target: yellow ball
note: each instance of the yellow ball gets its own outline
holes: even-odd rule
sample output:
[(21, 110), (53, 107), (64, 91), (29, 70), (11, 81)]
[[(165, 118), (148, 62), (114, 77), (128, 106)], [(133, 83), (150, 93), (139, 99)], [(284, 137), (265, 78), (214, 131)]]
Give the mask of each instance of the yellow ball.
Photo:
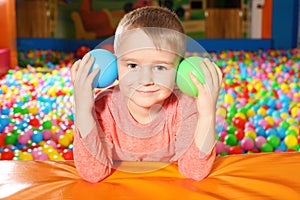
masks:
[(295, 136), (291, 134), (289, 135), (287, 135), (284, 140), (285, 144), (289, 147), (290, 147), (294, 146), (298, 144), (298, 140), (297, 140), (296, 136)]
[(224, 119), (226, 117), (227, 111), (224, 107), (219, 107), (217, 110), (216, 114), (219, 116), (222, 116)]
[(263, 108), (259, 108), (257, 112), (258, 114), (262, 116), (266, 116), (266, 110)]
[(291, 115), (296, 118), (298, 116), (298, 112), (299, 108), (297, 107), (293, 107), (291, 110)]
[(243, 119), (246, 120), (247, 118), (244, 113), (239, 112), (235, 114), (235, 117), (238, 117)]
[(57, 161), (61, 161), (65, 159), (59, 154), (51, 154), (50, 156), (49, 154), (49, 159), (52, 160)]
[(232, 104), (234, 103), (234, 98), (229, 94), (225, 94), (225, 103)]
[(247, 131), (245, 132), (245, 136), (251, 137), (251, 138), (255, 139), (257, 136), (256, 132), (252, 130)]
[(65, 147), (68, 147), (69, 146), (71, 141), (67, 135), (61, 135), (60, 137), (59, 135), (58, 142), (58, 143)]
[(294, 125), (292, 125), (287, 129), (290, 130), (294, 130), (297, 134), (298, 135), (299, 135), (299, 131), (300, 132), (298, 127)]
[(273, 117), (269, 116), (266, 116), (265, 119), (268, 123), (270, 125), (274, 125), (274, 121)]
[(280, 116), (282, 119), (286, 119), (289, 115), (288, 113), (284, 113), (284, 112), (280, 114)]
[(20, 160), (33, 160), (33, 158), (32, 154), (31, 154), (27, 152), (22, 152), (20, 155)]

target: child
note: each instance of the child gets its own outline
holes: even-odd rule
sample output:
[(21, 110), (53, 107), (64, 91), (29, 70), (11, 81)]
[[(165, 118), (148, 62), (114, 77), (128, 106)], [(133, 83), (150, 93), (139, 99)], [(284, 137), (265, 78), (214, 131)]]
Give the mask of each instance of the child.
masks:
[(76, 167), (80, 175), (86, 180), (94, 183), (102, 180), (111, 174), (112, 170), (116, 168), (119, 161), (170, 162), (178, 161), (178, 168), (180, 173), (189, 178), (199, 181), (205, 178), (210, 172), (215, 156), (215, 109), (221, 82), (221, 73), (218, 67), (208, 59), (198, 64), (203, 70), (205, 78), (205, 85), (201, 84), (192, 73), (188, 74), (198, 90), (198, 97), (196, 98), (185, 95), (177, 88), (175, 83), (176, 69), (184, 54), (185, 49), (184, 28), (176, 15), (167, 9), (159, 7), (144, 7), (135, 10), (125, 15), (117, 27), (114, 47), (117, 58), (118, 66), (119, 84), (101, 92), (94, 98), (92, 87), (92, 82), (99, 70), (89, 73), (94, 58), (87, 54), (83, 59), (76, 62), (72, 65), (71, 75), (74, 87), (75, 115), (74, 158)]

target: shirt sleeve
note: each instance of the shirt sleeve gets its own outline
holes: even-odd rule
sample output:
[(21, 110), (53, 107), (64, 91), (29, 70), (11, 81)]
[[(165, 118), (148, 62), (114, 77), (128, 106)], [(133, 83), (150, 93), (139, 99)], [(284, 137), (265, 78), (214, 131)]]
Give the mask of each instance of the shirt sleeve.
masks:
[(177, 131), (175, 145), (177, 154), (178, 162), (179, 172), (186, 177), (198, 181), (202, 180), (207, 177), (210, 172), (216, 156), (215, 146), (209, 154), (204, 157), (200, 155), (200, 150), (196, 145), (194, 139), (195, 132), (197, 124), (198, 117), (198, 113), (196, 103), (194, 98), (185, 95), (180, 98), (180, 103), (177, 108), (177, 117), (176, 121), (177, 127)]
[[(101, 106), (96, 109), (97, 110), (95, 114), (97, 121), (89, 134), (84, 138), (81, 137), (78, 129), (75, 129), (74, 140), (73, 144), (74, 148), (73, 150), (74, 156), (74, 160), (76, 168), (80, 176), (84, 179), (89, 182), (95, 183), (100, 181), (104, 179), (112, 173), (113, 162), (112, 159), (112, 150), (113, 146), (112, 142), (109, 138), (109, 130), (103, 126), (101, 118), (105, 117), (107, 114), (105, 106)], [(98, 106), (99, 99), (95, 101), (95, 106)], [(103, 101), (101, 105), (104, 105)], [(106, 116), (107, 119), (110, 116)]]
[(186, 177), (198, 181), (200, 181), (207, 177), (209, 174), (213, 165), (216, 156), (216, 152), (215, 147), (214, 147), (210, 154), (204, 157), (205, 158), (200, 158), (200, 151), (196, 146), (194, 142), (191, 147), (188, 150), (178, 161), (179, 172)]

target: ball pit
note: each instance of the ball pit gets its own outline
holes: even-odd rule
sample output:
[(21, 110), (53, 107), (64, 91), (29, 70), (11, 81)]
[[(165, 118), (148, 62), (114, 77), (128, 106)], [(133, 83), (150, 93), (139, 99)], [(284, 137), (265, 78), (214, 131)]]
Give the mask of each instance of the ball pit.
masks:
[[(300, 137), (299, 133), (300, 119), (300, 49), (290, 50), (261, 50), (256, 52), (236, 51), (224, 51), (217, 53), (210, 53), (210, 55), (222, 69), (224, 75), (224, 79), (217, 106), (216, 120), (217, 154), (221, 156), (232, 154), (270, 152), (300, 151)], [(73, 148), (74, 122), (72, 110), (73, 92), (70, 76), (70, 67), (75, 57), (75, 53), (69, 53), (49, 51), (31, 51), (19, 54), (19, 62), (26, 65), (10, 71), (0, 82), (0, 160), (73, 160)], [(40, 66), (49, 70), (39, 71)], [(191, 53), (194, 57), (198, 53)]]

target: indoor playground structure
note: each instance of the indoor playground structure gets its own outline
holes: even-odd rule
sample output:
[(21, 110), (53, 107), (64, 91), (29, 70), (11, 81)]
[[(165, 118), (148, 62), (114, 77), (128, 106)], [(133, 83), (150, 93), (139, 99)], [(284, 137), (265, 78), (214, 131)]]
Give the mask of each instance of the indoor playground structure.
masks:
[[(207, 48), (209, 57), (221, 68), (224, 77), (216, 112), (216, 152), (217, 156), (210, 175), (202, 181), (198, 182), (183, 177), (178, 171), (177, 162), (155, 171), (146, 173), (129, 173), (117, 170), (110, 176), (101, 182), (94, 184), (88, 183), (81, 179), (74, 166), (73, 155), (74, 118), (73, 109), (73, 91), (70, 75), (70, 69), (73, 62), (94, 48), (97, 42), (85, 41), (74, 42), (73, 46), (65, 41), (58, 41), (62, 46), (53, 47), (53, 42), (39, 40), (36, 45), (51, 44), (42, 48), (32, 48), (35, 40), (29, 40), (27, 47), (25, 40), (16, 37), (15, 0), (0, 1), (0, 26), (6, 28), (0, 32), (0, 199), (169, 199), (300, 199), (300, 76), (300, 50), (297, 46), (295, 29), (286, 28), (282, 36), (277, 30), (286, 22), (273, 23), (272, 38), (256, 40), (245, 40), (244, 44), (252, 43), (241, 48), (240, 42), (216, 40), (214, 46), (203, 40), (203, 46)], [(73, 11), (72, 18), (78, 27), (83, 26), (80, 14)], [(151, 166), (158, 163), (129, 163), (125, 162), (121, 164), (133, 167)], [(283, 8), (280, 0), (268, 1), (273, 3), (273, 13)], [(87, 35), (85, 31), (77, 38), (92, 39), (97, 37), (93, 34)], [(289, 8), (299, 7), (299, 2), (295, 0), (288, 0)], [(101, 48), (114, 52), (112, 45), (103, 45)], [(199, 52), (187, 52), (187, 56), (200, 56)], [(223, 47), (228, 43), (227, 48), (210, 50), (217, 46)], [(255, 34), (267, 35), (272, 33), (263, 31)], [(257, 48), (254, 44), (264, 45)], [(290, 31), (293, 37), (286, 34)], [(278, 21), (281, 16), (276, 16)], [(69, 46), (65, 50), (63, 46)], [(86, 11), (87, 15), (92, 13)]]

